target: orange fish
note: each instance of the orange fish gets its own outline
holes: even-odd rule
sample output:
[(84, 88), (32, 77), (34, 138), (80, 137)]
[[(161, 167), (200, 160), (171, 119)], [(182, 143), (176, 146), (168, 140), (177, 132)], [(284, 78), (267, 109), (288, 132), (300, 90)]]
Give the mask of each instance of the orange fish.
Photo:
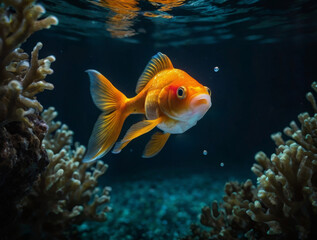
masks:
[[(112, 153), (118, 153), (132, 140), (148, 132), (157, 127), (162, 131), (156, 132), (146, 146), (142, 157), (149, 158), (155, 156), (163, 147), (171, 134), (180, 134), (192, 127), (202, 118), (211, 106), (211, 92), (209, 88), (201, 84), (185, 72), (179, 69), (175, 69), (167, 56), (159, 52), (159, 53), (152, 57), (138, 81), (136, 88), (136, 96), (132, 98), (128, 98), (113, 86), (110, 81), (97, 71), (93, 70), (86, 70), (90, 78), (90, 89), (93, 100), (96, 105), (102, 112), (95, 125), (89, 141), (87, 153), (83, 162), (89, 162), (94, 161), (102, 157), (111, 150), (115, 143)], [(146, 119), (131, 126), (123, 138), (115, 144), (118, 138), (125, 120), (130, 114), (144, 114)]]

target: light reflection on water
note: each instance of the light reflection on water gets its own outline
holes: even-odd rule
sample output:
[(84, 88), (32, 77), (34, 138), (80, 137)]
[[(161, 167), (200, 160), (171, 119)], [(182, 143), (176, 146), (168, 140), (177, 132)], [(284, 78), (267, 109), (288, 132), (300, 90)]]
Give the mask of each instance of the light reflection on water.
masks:
[(149, 41), (158, 47), (167, 46), (179, 46), (199, 44), (211, 44), (232, 41), (243, 41), (262, 43), (271, 43), (281, 41), (315, 41), (317, 37), (317, 0), (303, 0), (281, 1), (270, 0), (266, 1), (254, 0), (66, 0), (41, 0), (48, 14), (52, 14), (59, 18), (59, 25), (54, 28), (55, 33), (60, 35), (64, 38), (76, 39), (82, 36), (95, 37), (111, 37), (134, 43), (140, 43), (144, 41)]
[[(156, 9), (153, 11), (142, 11), (140, 5), (140, 1), (134, 0), (99, 0), (95, 1), (89, 1), (98, 6), (103, 7), (110, 10), (106, 22), (106, 28), (113, 38), (122, 38), (134, 36), (137, 33), (134, 28), (134, 22), (138, 16), (142, 15), (149, 18), (162, 18), (169, 19), (174, 17), (167, 13), (174, 8), (182, 6), (186, 0), (148, 0), (147, 2), (152, 5)], [(138, 32), (144, 33), (145, 30), (141, 28)]]

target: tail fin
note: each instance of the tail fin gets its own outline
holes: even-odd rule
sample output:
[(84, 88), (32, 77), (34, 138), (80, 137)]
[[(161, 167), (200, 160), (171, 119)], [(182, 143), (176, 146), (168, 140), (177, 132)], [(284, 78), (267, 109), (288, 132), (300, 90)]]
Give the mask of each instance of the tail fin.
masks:
[(99, 116), (99, 117), (93, 129), (88, 145), (88, 149), (85, 157), (83, 162), (90, 162), (95, 161), (103, 156), (108, 153), (118, 138), (123, 124), (128, 114), (124, 112), (122, 107), (127, 100), (126, 96), (114, 87), (108, 79), (98, 72), (94, 70), (87, 70), (90, 80), (90, 90), (92, 98), (97, 107), (104, 112)]

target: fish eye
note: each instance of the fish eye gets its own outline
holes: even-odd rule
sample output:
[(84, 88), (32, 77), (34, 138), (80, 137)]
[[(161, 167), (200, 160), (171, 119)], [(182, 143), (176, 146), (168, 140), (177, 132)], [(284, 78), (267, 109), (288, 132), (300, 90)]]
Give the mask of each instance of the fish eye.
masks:
[(209, 95), (210, 97), (211, 95), (211, 90), (207, 87), (205, 85), (205, 88), (207, 91)]
[(186, 96), (186, 91), (185, 87), (182, 86), (178, 88), (177, 91), (177, 97), (180, 99), (184, 99)]

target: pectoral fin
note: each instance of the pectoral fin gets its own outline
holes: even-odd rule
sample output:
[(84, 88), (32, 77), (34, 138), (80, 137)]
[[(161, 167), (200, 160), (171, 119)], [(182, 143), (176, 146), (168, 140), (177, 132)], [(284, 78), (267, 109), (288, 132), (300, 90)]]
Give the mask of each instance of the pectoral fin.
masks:
[(122, 140), (116, 143), (112, 153), (119, 153), (129, 142), (138, 137), (150, 131), (160, 123), (162, 122), (162, 118), (158, 118), (154, 120), (144, 120), (133, 125), (130, 128), (127, 132)]
[(170, 135), (170, 133), (168, 133), (156, 132), (152, 137), (150, 141), (148, 142), (146, 146), (142, 157), (146, 158), (150, 158), (154, 156), (159, 153), (164, 146), (168, 139)]

